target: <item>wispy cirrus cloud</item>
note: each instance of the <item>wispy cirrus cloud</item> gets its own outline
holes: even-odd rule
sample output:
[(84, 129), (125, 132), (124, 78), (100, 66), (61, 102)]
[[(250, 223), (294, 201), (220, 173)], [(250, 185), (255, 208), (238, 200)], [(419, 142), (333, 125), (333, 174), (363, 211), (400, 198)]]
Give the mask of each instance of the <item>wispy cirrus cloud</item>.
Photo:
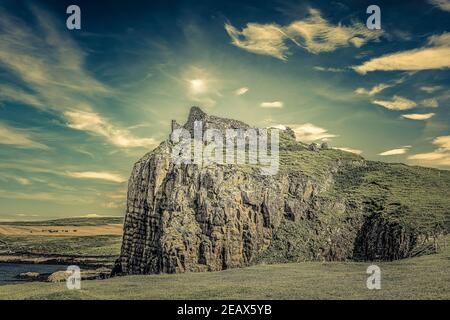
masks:
[(427, 46), (420, 48), (393, 53), (369, 60), (358, 66), (351, 67), (357, 72), (361, 74), (378, 70), (385, 71), (415, 71), (437, 69), (445, 69), (450, 68), (450, 33), (446, 32), (440, 35), (433, 35), (428, 38)]
[(30, 179), (12, 174), (6, 173), (0, 173), (0, 180), (13, 181), (17, 182), (19, 184), (24, 186), (31, 185), (32, 183), (32, 181)]
[(247, 26), (240, 31), (229, 23), (225, 23), (225, 29), (232, 40), (232, 44), (240, 48), (253, 53), (272, 56), (281, 60), (287, 60), (286, 54), (288, 50), (288, 46), (285, 43), (287, 36), (283, 33), (283, 28), (275, 24), (268, 24), (248, 23)]
[(32, 106), (38, 109), (46, 109), (46, 107), (39, 97), (34, 94), (25, 91), (20, 88), (14, 87), (8, 85), (0, 86), (0, 101), (8, 101), (22, 103), (27, 105)]
[(25, 177), (30, 183), (41, 183), (52, 188), (69, 191), (75, 191), (72, 187), (51, 182), (51, 180), (34, 177), (31, 176), (34, 174), (39, 174), (50, 175), (58, 177), (68, 177), (80, 179), (92, 179), (108, 181), (118, 183), (126, 182), (126, 178), (120, 173), (100, 170), (88, 170), (81, 166), (58, 166), (51, 163), (46, 163), (42, 162), (40, 166), (36, 166), (32, 161), (22, 161), (18, 160), (13, 162), (4, 162), (0, 163), (0, 169), (7, 169), (7, 171), (14, 171), (25, 172), (21, 175), (17, 176), (10, 174), (0, 173), (0, 178), (3, 177), (16, 180), (20, 183), (17, 178)]
[(402, 117), (407, 119), (416, 120), (426, 120), (431, 118), (436, 114), (434, 113), (427, 113), (425, 114), (403, 114)]
[(35, 6), (31, 6), (30, 9), (37, 21), (36, 25), (31, 26), (24, 21), (10, 14), (5, 10), (0, 11), (0, 63), (27, 86), (27, 93), (19, 87), (0, 85), (1, 100), (20, 100), (24, 103), (29, 105), (58, 111), (62, 108), (71, 108), (75, 93), (78, 100), (83, 96), (90, 96), (94, 94), (105, 94), (110, 90), (103, 84), (94, 78), (85, 70), (83, 59), (85, 55), (71, 38), (61, 33), (51, 15)]
[(234, 91), (235, 95), (239, 96), (242, 95), (246, 94), (249, 90), (249, 88), (247, 87), (242, 87)]
[(377, 40), (382, 35), (382, 31), (376, 30), (370, 30), (363, 24), (359, 22), (354, 22), (346, 26), (342, 24), (333, 24), (324, 19), (318, 9), (309, 9), (309, 15), (306, 19), (295, 21), (287, 27), (286, 32), (300, 46), (312, 53), (330, 52), (342, 47), (354, 46), (358, 48), (370, 41)]
[(435, 108), (439, 107), (439, 104), (437, 99), (435, 98), (428, 98), (430, 99), (425, 99), (421, 101), (421, 104), (426, 107)]
[(429, 3), (438, 8), (444, 11), (450, 12), (450, 0), (428, 0)]
[(423, 91), (430, 94), (430, 93), (434, 93), (434, 92), (439, 90), (442, 89), (442, 86), (422, 86), (419, 88), (422, 92)]
[(373, 100), (372, 103), (376, 104), (388, 109), (393, 110), (406, 110), (411, 109), (417, 106), (417, 104), (413, 101), (409, 99), (399, 96), (395, 95), (391, 100)]
[(334, 149), (342, 150), (343, 151), (353, 153), (359, 155), (363, 153), (363, 151), (362, 150), (346, 147), (334, 147)]
[(332, 73), (344, 72), (345, 70), (345, 69), (329, 67), (314, 66), (313, 69), (318, 71), (325, 72), (334, 72)]
[(70, 203), (68, 204), (81, 203), (85, 204), (88, 203), (93, 203), (94, 199), (86, 197), (81, 197), (78, 195), (64, 194), (49, 192), (33, 192), (13, 191), (6, 189), (0, 189), (0, 198), (13, 199), (22, 200), (45, 201), (57, 203)]
[(407, 153), (411, 146), (403, 146), (403, 147), (395, 149), (388, 150), (378, 154), (378, 155), (383, 156), (388, 156), (399, 155)]
[(42, 143), (35, 141), (30, 134), (26, 132), (26, 130), (21, 129), (13, 128), (3, 123), (0, 123), (0, 144), (10, 145), (15, 146), (20, 148), (37, 149), (46, 150), (50, 148)]
[(240, 48), (253, 53), (272, 56), (281, 60), (286, 60), (289, 53), (289, 44), (293, 44), (306, 50), (314, 54), (325, 52), (331, 52), (341, 47), (353, 46), (358, 48), (370, 41), (379, 39), (383, 31), (375, 30), (370, 30), (363, 24), (359, 22), (354, 22), (346, 26), (341, 24), (332, 24), (322, 16), (320, 11), (316, 9), (309, 9), (308, 16), (304, 19), (295, 21), (290, 24), (285, 26), (281, 26), (277, 24), (267, 24), (249, 23), (240, 31), (229, 23), (225, 23), (225, 29), (231, 38), (233, 44)]
[(127, 148), (132, 147), (150, 147), (156, 145), (157, 141), (151, 138), (140, 138), (133, 136), (128, 130), (116, 126), (107, 119), (94, 112), (78, 111), (68, 111), (63, 114), (68, 120), (67, 126), (74, 129), (83, 131), (106, 138), (109, 142), (119, 147), (123, 147)]
[(126, 203), (127, 193), (127, 189), (125, 188), (121, 188), (110, 192), (103, 193), (103, 197), (106, 201), (102, 204), (102, 207), (109, 208), (124, 208), (124, 207)]
[(360, 95), (364, 95), (373, 96), (390, 87), (392, 87), (392, 85), (384, 83), (381, 83), (377, 85), (368, 90), (369, 89), (367, 89), (360, 87), (355, 90), (355, 94), (356, 93)]
[(282, 101), (273, 101), (269, 102), (262, 102), (260, 105), (260, 107), (265, 108), (283, 108), (284, 104)]
[(418, 163), (430, 166), (439, 167), (450, 167), (450, 136), (440, 136), (435, 138), (432, 143), (438, 147), (433, 152), (415, 154), (408, 157), (408, 159)]
[(116, 173), (106, 172), (100, 171), (102, 172), (90, 171), (84, 171), (82, 172), (66, 172), (66, 175), (70, 177), (84, 179), (92, 179), (101, 180), (118, 183), (126, 182), (126, 178), (121, 175)]
[(338, 136), (334, 134), (329, 133), (327, 129), (322, 128), (310, 123), (306, 123), (304, 124), (295, 124), (287, 125), (294, 131), (297, 140), (303, 142), (307, 143), (321, 140), (325, 141)]
[(362, 87), (358, 87), (354, 92), (360, 95), (366, 95), (370, 97), (371, 97), (385, 90), (386, 89), (394, 87), (397, 85), (401, 84), (405, 81), (405, 77), (402, 77), (397, 79), (391, 80), (385, 83), (380, 83), (376, 85), (369, 89), (366, 89)]
[[(96, 79), (87, 71), (84, 60), (85, 54), (71, 38), (59, 28), (51, 15), (35, 6), (31, 5), (30, 10), (35, 18), (36, 24), (32, 26), (4, 10), (0, 10), (0, 63), (21, 85), (0, 85), (0, 101), (9, 102), (18, 102), (41, 110), (45, 110), (66, 119), (69, 127), (106, 138), (113, 145), (123, 148), (153, 146), (156, 142), (150, 138), (145, 139), (136, 137), (126, 129), (114, 124), (94, 111), (93, 105), (104, 103), (104, 98), (110, 97), (113, 93), (111, 89), (100, 81)], [(35, 143), (23, 133), (19, 136), (12, 136), (8, 139), (4, 137), (3, 140), (12, 144), (13, 139), (19, 145), (45, 149), (44, 145)]]

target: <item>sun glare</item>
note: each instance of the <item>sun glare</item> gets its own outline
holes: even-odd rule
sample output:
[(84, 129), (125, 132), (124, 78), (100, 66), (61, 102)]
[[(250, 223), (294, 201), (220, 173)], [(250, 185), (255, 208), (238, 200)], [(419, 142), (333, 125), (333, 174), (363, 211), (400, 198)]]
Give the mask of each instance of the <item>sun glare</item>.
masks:
[(205, 81), (201, 79), (191, 79), (193, 80), (189, 80), (190, 85), (190, 89), (195, 93), (201, 93), (205, 91), (206, 87)]

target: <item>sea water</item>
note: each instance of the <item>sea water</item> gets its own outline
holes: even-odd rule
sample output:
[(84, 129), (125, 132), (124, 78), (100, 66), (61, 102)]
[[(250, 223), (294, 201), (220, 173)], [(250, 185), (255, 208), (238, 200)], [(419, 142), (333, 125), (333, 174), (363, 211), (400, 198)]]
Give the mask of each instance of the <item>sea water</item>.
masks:
[(14, 278), (21, 273), (30, 272), (46, 273), (45, 274), (66, 270), (67, 266), (59, 265), (37, 264), (30, 264), (8, 263), (0, 263), (0, 285), (20, 283), (25, 281)]

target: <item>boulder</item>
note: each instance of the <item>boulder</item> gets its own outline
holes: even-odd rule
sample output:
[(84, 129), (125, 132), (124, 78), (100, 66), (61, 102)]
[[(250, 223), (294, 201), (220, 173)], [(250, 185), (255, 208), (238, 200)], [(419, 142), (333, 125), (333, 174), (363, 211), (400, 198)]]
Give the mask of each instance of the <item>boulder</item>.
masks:
[(311, 143), (308, 147), (309, 150), (312, 151), (319, 151), (320, 147), (318, 144), (313, 142), (314, 143)]

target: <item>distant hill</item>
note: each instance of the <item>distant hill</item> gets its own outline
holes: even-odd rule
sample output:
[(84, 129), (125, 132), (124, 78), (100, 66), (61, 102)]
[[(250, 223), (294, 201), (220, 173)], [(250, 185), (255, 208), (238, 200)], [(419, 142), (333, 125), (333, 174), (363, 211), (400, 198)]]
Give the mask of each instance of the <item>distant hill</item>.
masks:
[(0, 222), (0, 224), (5, 225), (31, 226), (65, 226), (69, 225), (74, 226), (95, 226), (109, 224), (123, 224), (123, 217), (95, 217), (91, 218), (83, 217), (74, 217), (72, 218), (65, 218), (49, 220), (37, 221), (24, 221), (4, 222)]

